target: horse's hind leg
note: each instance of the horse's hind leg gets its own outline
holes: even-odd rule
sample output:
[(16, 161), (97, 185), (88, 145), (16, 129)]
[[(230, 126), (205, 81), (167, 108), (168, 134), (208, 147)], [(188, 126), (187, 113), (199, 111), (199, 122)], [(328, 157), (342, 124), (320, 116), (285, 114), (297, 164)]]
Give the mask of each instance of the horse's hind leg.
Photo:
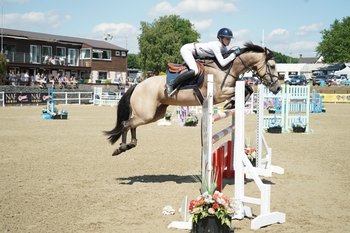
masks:
[(113, 156), (119, 155), (120, 153), (124, 152), (129, 149), (126, 143), (128, 128), (129, 130), (129, 126), (128, 122), (123, 122), (124, 127), (123, 127), (124, 129), (122, 133), (122, 139), (120, 145), (120, 147), (115, 150), (112, 155)]
[(132, 136), (131, 141), (128, 145), (127, 143), (127, 150), (131, 149), (132, 148), (136, 147), (137, 143), (136, 134), (136, 128), (133, 128), (129, 131), (131, 131), (131, 136)]

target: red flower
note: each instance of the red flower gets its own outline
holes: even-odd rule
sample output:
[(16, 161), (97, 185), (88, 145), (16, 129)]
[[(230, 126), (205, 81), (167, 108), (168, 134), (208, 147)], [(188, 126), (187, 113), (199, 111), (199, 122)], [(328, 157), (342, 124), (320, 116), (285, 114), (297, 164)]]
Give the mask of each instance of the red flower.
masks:
[(216, 211), (219, 207), (219, 204), (215, 203), (214, 205), (213, 203), (213, 207)]

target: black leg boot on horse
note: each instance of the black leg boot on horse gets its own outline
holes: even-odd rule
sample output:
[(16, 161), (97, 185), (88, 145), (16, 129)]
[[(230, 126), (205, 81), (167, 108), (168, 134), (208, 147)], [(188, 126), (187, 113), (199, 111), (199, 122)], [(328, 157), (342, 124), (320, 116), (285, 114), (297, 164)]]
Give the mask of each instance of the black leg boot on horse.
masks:
[(181, 74), (173, 80), (168, 83), (165, 84), (165, 88), (167, 93), (170, 98), (173, 96), (176, 90), (177, 85), (178, 85), (187, 80), (194, 77), (195, 73), (195, 71), (193, 70), (189, 70)]

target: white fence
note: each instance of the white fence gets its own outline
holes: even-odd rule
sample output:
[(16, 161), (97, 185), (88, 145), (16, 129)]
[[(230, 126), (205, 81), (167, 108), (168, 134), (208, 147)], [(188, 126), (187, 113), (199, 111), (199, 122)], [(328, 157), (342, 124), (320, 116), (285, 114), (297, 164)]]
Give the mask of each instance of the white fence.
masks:
[[(55, 97), (55, 103), (58, 104), (66, 104), (64, 105), (73, 104), (78, 104), (89, 103), (91, 104), (93, 100), (93, 92), (56, 92), (54, 93)], [(4, 107), (5, 107), (6, 101), (6, 97), (5, 92), (0, 92), (0, 104)], [(20, 103), (20, 107), (24, 104)], [(12, 104), (8, 104), (9, 106), (14, 105)], [(34, 103), (33, 103), (31, 104), (36, 104)]]

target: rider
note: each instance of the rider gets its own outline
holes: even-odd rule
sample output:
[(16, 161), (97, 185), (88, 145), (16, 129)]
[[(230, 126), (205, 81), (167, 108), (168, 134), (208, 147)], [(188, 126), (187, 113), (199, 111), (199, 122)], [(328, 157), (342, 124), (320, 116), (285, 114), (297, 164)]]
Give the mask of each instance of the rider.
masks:
[(227, 47), (230, 43), (232, 37), (234, 39), (232, 31), (228, 28), (221, 28), (217, 34), (218, 41), (214, 41), (206, 43), (190, 43), (183, 45), (180, 51), (183, 58), (185, 62), (189, 68), (189, 70), (180, 75), (170, 82), (165, 84), (165, 86), (168, 96), (171, 97), (174, 93), (174, 89), (177, 85), (186, 80), (198, 74), (198, 69), (195, 61), (195, 57), (215, 57), (222, 67), (226, 66), (229, 62), (233, 61), (239, 53), (239, 49), (226, 58), (223, 58), (222, 53), (226, 52), (228, 51)]

